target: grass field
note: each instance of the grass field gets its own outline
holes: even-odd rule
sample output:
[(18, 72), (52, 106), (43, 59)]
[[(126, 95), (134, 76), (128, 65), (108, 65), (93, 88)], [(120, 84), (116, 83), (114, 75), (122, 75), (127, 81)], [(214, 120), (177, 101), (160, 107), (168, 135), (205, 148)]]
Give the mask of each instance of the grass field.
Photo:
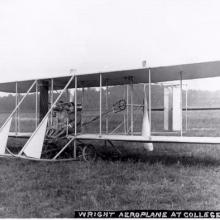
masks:
[[(133, 144), (121, 142), (117, 144), (122, 153), (122, 159), (99, 159), (95, 163), (75, 162), (61, 162), (53, 163), (45, 162), (41, 163), (37, 162), (25, 161), (17, 159), (13, 160), (1, 158), (0, 163), (0, 217), (73, 217), (74, 210), (114, 210), (137, 209), (209, 209), (220, 210), (220, 151), (219, 146), (204, 145), (174, 144), (155, 144), (155, 151), (151, 152), (146, 152), (141, 144)], [(211, 128), (198, 133), (202, 136), (206, 135), (215, 136), (219, 134), (219, 130), (220, 114), (216, 113), (208, 116), (202, 113), (192, 115), (191, 121), (192, 127), (200, 127)], [(98, 149), (110, 155), (112, 150), (104, 148), (102, 143), (94, 143)], [(8, 141), (10, 146), (18, 146), (20, 141), (12, 138)]]
[(211, 160), (172, 156), (160, 156), (146, 157), (144, 161), (127, 160), (121, 161), (104, 161), (100, 160), (94, 163), (74, 162), (66, 162), (53, 164), (49, 163), (40, 163), (27, 161), (2, 159), (0, 162), (1, 169), (0, 170), (1, 185), (0, 217), (73, 217), (73, 210), (114, 210), (137, 209), (220, 209), (220, 169), (218, 160)]

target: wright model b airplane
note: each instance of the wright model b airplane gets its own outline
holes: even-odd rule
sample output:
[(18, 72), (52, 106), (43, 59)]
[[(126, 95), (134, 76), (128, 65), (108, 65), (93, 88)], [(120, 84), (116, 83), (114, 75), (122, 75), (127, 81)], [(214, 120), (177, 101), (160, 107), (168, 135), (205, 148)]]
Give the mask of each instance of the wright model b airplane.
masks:
[[(100, 140), (113, 146), (112, 141), (138, 142), (142, 142), (147, 150), (152, 151), (154, 142), (179, 143), (195, 143), (220, 144), (220, 137), (191, 137), (183, 135), (183, 106), (182, 102), (183, 80), (187, 80), (220, 76), (220, 61), (210, 62), (160, 67), (135, 69), (109, 72), (84, 74), (73, 72), (69, 76), (14, 82), (0, 83), (0, 92), (15, 93), (16, 106), (0, 128), (0, 155), (4, 157), (16, 157), (33, 160), (52, 161), (84, 159), (85, 160), (94, 160), (96, 157), (96, 151), (91, 141)], [(151, 112), (152, 112), (151, 95), (152, 85), (156, 83), (170, 82), (168, 81), (178, 81), (178, 85), (172, 88), (164, 87), (164, 106), (163, 110), (164, 118), (164, 130), (172, 129), (178, 131), (178, 135), (154, 135), (151, 128), (152, 121)], [(18, 110), (28, 95), (35, 93), (35, 128), (33, 132), (24, 133), (18, 130), (19, 118)], [(82, 121), (82, 113), (85, 109), (83, 101), (84, 89), (99, 87), (99, 114), (86, 121)], [(133, 84), (143, 84), (143, 93), (144, 100), (142, 118), (142, 129), (138, 134), (134, 132), (134, 107)], [(118, 100), (110, 107), (108, 103), (108, 89), (112, 86), (125, 86), (126, 96), (124, 99)], [(122, 123), (117, 126), (125, 125), (125, 132), (115, 134), (113, 131), (109, 131), (109, 127), (110, 119), (109, 114), (118, 114), (123, 118)], [(9, 136), (18, 137), (27, 137), (27, 141), (17, 154), (11, 151), (7, 145)], [(84, 132), (83, 127), (98, 120), (98, 132), (94, 133)], [(62, 95), (67, 92), (69, 93), (69, 100), (63, 101), (61, 99)], [(12, 121), (15, 120), (15, 132), (10, 132)], [(80, 89), (81, 93), (81, 101), (78, 100), (77, 93)], [(25, 94), (19, 101), (18, 94)], [(105, 109), (103, 106), (103, 97), (105, 94)], [(54, 91), (61, 91), (55, 96)]]

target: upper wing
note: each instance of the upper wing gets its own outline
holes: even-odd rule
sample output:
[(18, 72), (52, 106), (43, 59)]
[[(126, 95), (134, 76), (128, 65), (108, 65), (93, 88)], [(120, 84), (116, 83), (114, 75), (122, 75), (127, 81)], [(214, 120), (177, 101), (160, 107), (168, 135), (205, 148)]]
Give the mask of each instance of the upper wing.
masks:
[[(212, 62), (207, 62), (188, 64), (170, 66), (166, 66), (156, 67), (150, 68), (151, 72), (151, 82), (155, 83), (158, 82), (162, 82), (180, 80), (181, 78), (184, 80), (203, 78), (214, 77), (220, 76), (220, 61), (214, 61)], [(149, 79), (149, 68), (143, 68), (139, 69), (121, 70), (118, 71), (102, 72), (102, 85), (105, 86), (121, 85), (130, 83), (131, 81), (128, 80), (132, 79), (133, 84), (144, 83), (148, 83)], [(100, 77), (100, 73), (89, 73), (83, 74), (77, 73), (77, 88), (86, 87), (99, 87), (100, 83), (99, 82)], [(63, 89), (71, 76), (53, 77), (54, 83), (54, 90)], [(0, 83), (0, 91), (12, 93), (16, 91), (15, 88), (15, 82), (10, 82), (8, 83)], [(27, 90), (33, 82), (33, 80), (29, 80), (27, 81), (22, 81), (18, 82), (18, 92), (22, 93), (27, 91)], [(68, 88), (74, 88), (75, 84), (73, 81)], [(50, 82), (50, 79), (38, 79), (42, 80)]]

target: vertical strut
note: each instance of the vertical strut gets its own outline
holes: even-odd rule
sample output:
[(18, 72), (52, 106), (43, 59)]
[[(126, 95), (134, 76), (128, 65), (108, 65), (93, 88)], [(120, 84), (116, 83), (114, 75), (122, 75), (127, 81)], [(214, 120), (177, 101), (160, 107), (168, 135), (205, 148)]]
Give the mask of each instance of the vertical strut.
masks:
[(126, 99), (127, 105), (127, 113), (126, 111), (127, 117), (126, 116), (127, 119), (127, 126), (126, 124), (127, 128), (127, 135), (129, 132), (129, 85), (125, 86), (127, 87), (126, 93), (126, 97), (127, 101)]
[(99, 114), (100, 116), (100, 120), (99, 131), (100, 137), (102, 134), (102, 75), (100, 72), (100, 107), (99, 111), (100, 110)]
[(82, 110), (83, 108), (84, 100), (84, 96), (85, 90), (83, 86), (82, 88), (81, 100)]
[[(18, 109), (16, 110), (15, 125), (15, 133), (17, 137), (18, 129)], [(18, 82), (16, 82), (16, 98), (15, 103), (17, 107), (18, 104)]]
[[(75, 124), (74, 127), (75, 125), (75, 138), (77, 134), (77, 76), (75, 76), (75, 98), (74, 96), (75, 100), (74, 98), (75, 105), (74, 103), (75, 111), (75, 122), (74, 120)], [(74, 158), (75, 160), (77, 156), (76, 154), (77, 148), (76, 138), (74, 141), (74, 156), (73, 154)]]
[[(144, 92), (144, 100), (147, 100), (146, 88), (146, 84), (144, 82), (143, 86), (144, 84), (143, 88)], [(143, 104), (144, 106), (144, 103)], [(148, 108), (148, 110), (149, 110), (149, 109)]]
[(80, 124), (81, 128), (81, 132), (83, 132), (82, 118), (83, 112), (84, 106), (83, 108), (84, 104), (84, 97), (85, 89), (86, 88), (82, 87), (82, 91), (81, 100), (81, 108), (82, 106), (81, 113), (81, 120), (80, 118), (81, 122), (80, 121), (81, 125)]
[[(54, 85), (54, 81), (55, 80), (51, 79), (51, 86), (50, 91), (51, 89), (51, 95), (50, 99), (51, 107), (53, 103), (53, 99)], [(51, 110), (50, 121), (52, 122), (50, 122), (52, 127), (53, 123), (53, 109)]]
[(75, 76), (75, 137), (77, 134), (77, 76)]
[[(108, 85), (106, 80), (106, 102), (105, 100), (106, 106), (105, 107), (107, 112), (108, 110)], [(108, 134), (108, 113), (106, 116), (106, 134)]]
[[(18, 123), (17, 121), (18, 125), (18, 134), (20, 131), (20, 107), (16, 110), (18, 111), (17, 115), (18, 113)], [(18, 91), (18, 104), (20, 100), (20, 94)]]
[(134, 133), (134, 108), (133, 103), (134, 105), (133, 100), (133, 95), (134, 91), (133, 84), (133, 80), (131, 83), (131, 114), (130, 112), (131, 116), (131, 135), (135, 134)]
[[(126, 118), (126, 112), (125, 110), (123, 114), (124, 120), (124, 134), (128, 133), (127, 132)], [(126, 88), (124, 85), (124, 89), (125, 89), (123, 98), (126, 99)], [(126, 110), (128, 108), (127, 101), (126, 103)]]
[(151, 138), (151, 126), (152, 122), (151, 111), (152, 106), (151, 108), (151, 70), (149, 67), (149, 73), (148, 71), (149, 75), (148, 73), (149, 77), (149, 88), (148, 86), (149, 90), (149, 101), (148, 99), (149, 105), (149, 112), (148, 110), (149, 114), (149, 124), (150, 136)]
[(180, 117), (180, 124), (181, 122), (180, 127), (181, 125), (180, 129), (180, 133), (182, 137), (183, 131), (182, 132), (183, 128), (182, 130), (183, 126), (183, 122), (182, 124), (183, 119), (182, 121), (183, 117), (182, 105), (183, 107), (182, 102), (182, 71), (180, 71), (180, 108), (181, 112)]
[(185, 130), (187, 131), (188, 127), (188, 88), (186, 84), (186, 88), (185, 95), (186, 95), (185, 100), (186, 111), (184, 112), (186, 112), (185, 114), (186, 116), (185, 115), (186, 119), (186, 125), (184, 126), (186, 126)]
[(35, 130), (37, 128), (38, 124), (38, 82), (36, 79), (36, 84), (35, 99)]

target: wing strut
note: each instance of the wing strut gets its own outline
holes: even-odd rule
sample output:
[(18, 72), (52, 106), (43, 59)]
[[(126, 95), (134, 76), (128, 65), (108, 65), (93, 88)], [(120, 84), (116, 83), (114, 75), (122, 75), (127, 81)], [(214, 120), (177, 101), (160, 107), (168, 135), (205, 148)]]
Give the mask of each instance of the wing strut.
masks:
[(30, 92), (36, 83), (36, 80), (35, 80), (28, 90), (27, 92), (16, 106), (0, 129), (0, 155), (5, 155), (5, 152), (8, 139), (10, 129), (13, 115), (17, 112), (17, 110), (20, 106), (26, 97)]
[(24, 154), (25, 152), (26, 156), (38, 159), (40, 159), (42, 151), (44, 140), (46, 132), (47, 124), (49, 115), (52, 110), (61, 97), (68, 87), (74, 78), (74, 75), (72, 75), (72, 76), (69, 80), (65, 86), (62, 91), (54, 102), (51, 106), (47, 113), (44, 117), (41, 122), (26, 143), (19, 153), (18, 156), (21, 156), (23, 152)]

